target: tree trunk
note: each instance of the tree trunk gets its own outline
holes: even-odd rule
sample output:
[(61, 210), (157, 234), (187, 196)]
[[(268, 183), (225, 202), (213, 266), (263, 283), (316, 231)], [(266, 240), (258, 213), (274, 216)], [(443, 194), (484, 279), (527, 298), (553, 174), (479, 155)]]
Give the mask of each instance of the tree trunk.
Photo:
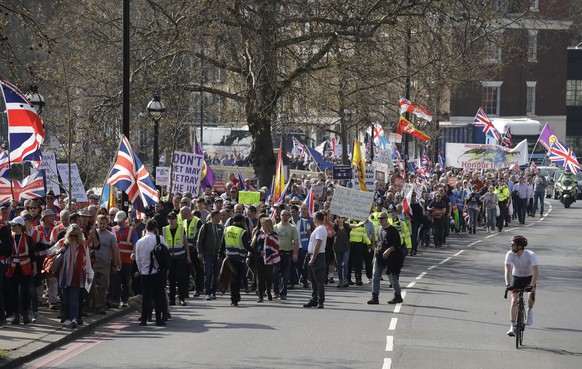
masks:
[(249, 159), (260, 185), (269, 187), (271, 183), (275, 169), (276, 164), (273, 150), (273, 146), (271, 134), (271, 118), (257, 116), (253, 111), (246, 114), (249, 127), (249, 129), (253, 137), (253, 142), (251, 148)]

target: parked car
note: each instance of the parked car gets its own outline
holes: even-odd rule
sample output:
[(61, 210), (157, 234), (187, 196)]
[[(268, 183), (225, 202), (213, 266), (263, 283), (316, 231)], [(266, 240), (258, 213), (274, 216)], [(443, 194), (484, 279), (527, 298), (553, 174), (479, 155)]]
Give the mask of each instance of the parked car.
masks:
[[(582, 172), (578, 172), (576, 176), (578, 181), (577, 186), (577, 199), (582, 199)], [(554, 184), (557, 183), (562, 173), (564, 173), (564, 170), (558, 170), (553, 173), (553, 178), (552, 180)], [(552, 191), (554, 199), (555, 197), (556, 199), (558, 195), (557, 192), (557, 188), (556, 190), (554, 185)]]
[(561, 170), (557, 167), (551, 166), (539, 166), (538, 169), (540, 170), (541, 174), (545, 176), (548, 184), (546, 188), (546, 197), (551, 198), (553, 198), (552, 197), (554, 193), (554, 174), (555, 172)]

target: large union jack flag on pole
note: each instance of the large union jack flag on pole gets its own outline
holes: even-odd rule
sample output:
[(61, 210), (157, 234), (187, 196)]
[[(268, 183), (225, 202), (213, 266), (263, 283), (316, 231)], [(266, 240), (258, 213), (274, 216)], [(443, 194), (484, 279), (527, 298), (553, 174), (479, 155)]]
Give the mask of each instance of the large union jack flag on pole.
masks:
[(21, 181), (15, 180), (10, 181), (10, 180), (4, 177), (0, 177), (0, 203), (14, 199), (16, 201), (20, 201), (30, 199), (41, 198), (45, 196), (45, 182), (41, 172), (37, 172), (28, 176)]
[(578, 161), (574, 152), (560, 143), (559, 140), (555, 140), (550, 148), (549, 154), (549, 158), (551, 161), (563, 166), (565, 169), (569, 169), (572, 173), (577, 174), (580, 169), (580, 165)]
[(110, 172), (106, 183), (118, 188), (126, 192), (135, 209), (141, 212), (145, 212), (145, 207), (149, 205), (155, 205), (159, 200), (159, 196), (149, 172), (148, 171), (133, 151), (127, 138), (122, 136), (116, 161)]
[(10, 154), (10, 162), (13, 164), (27, 162), (37, 169), (40, 165), (41, 157), (40, 147), (44, 140), (45, 136), (43, 125), (40, 117), (28, 100), (15, 86), (4, 80), (0, 79), (0, 83), (7, 111)]
[(492, 135), (498, 142), (501, 138), (499, 133), (490, 120), (483, 109), (480, 107), (475, 117), (473, 122), (474, 126), (481, 127), (483, 131), (486, 135)]

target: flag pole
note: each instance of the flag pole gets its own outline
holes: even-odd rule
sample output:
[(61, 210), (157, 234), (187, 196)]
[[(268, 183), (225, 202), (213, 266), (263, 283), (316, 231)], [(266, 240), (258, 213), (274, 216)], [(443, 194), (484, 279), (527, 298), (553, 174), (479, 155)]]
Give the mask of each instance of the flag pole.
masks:
[[(539, 142), (541, 135), (541, 133), (540, 133), (531, 153), (529, 157), (529, 161), (531, 164), (531, 160)], [(542, 131), (543, 133), (543, 128)], [(547, 126), (547, 123), (546, 124)], [(544, 127), (545, 129), (545, 126)]]

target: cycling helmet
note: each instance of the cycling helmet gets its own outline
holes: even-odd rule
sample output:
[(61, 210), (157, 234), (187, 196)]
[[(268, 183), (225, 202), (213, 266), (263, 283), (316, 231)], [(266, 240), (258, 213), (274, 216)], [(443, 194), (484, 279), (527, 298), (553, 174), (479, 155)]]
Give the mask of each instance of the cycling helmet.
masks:
[(514, 244), (517, 246), (526, 247), (528, 243), (527, 239), (523, 236), (519, 235), (517, 235), (512, 238), (512, 244)]

